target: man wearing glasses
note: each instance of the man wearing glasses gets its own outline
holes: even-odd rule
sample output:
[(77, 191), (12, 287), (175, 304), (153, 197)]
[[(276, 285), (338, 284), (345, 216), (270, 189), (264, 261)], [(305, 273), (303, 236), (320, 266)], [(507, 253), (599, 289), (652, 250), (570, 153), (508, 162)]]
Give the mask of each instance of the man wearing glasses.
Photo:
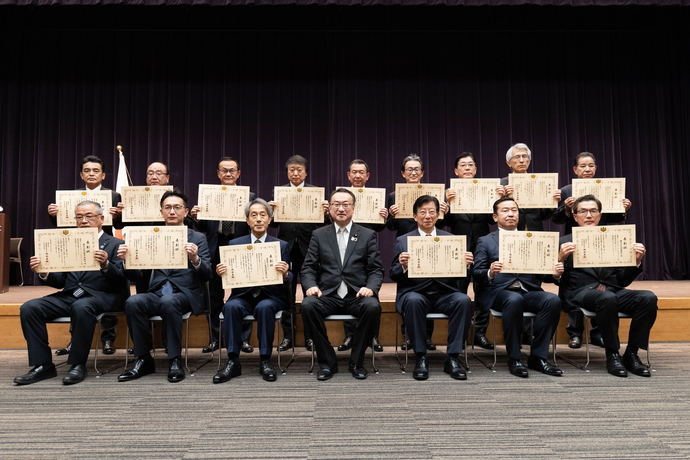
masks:
[(55, 366), (52, 361), (46, 326), (46, 322), (58, 317), (70, 316), (72, 328), (72, 341), (67, 362), (72, 366), (63, 380), (64, 385), (76, 384), (83, 381), (87, 374), (86, 365), (97, 316), (103, 312), (120, 310), (122, 304), (129, 295), (129, 284), (125, 275), (122, 261), (117, 255), (117, 249), (124, 242), (103, 232), (103, 211), (99, 203), (84, 201), (75, 207), (75, 217), (77, 228), (98, 228), (99, 248), (93, 253), (100, 266), (100, 270), (92, 271), (57, 273), (47, 273), (40, 271), (40, 258), (35, 256), (31, 257), (30, 264), (32, 270), (38, 274), (41, 281), (49, 286), (63, 289), (53, 294), (26, 302), (20, 309), (21, 324), (27, 343), (30, 365), (34, 367), (26, 374), (15, 378), (14, 382), (19, 385), (31, 384), (57, 375)]

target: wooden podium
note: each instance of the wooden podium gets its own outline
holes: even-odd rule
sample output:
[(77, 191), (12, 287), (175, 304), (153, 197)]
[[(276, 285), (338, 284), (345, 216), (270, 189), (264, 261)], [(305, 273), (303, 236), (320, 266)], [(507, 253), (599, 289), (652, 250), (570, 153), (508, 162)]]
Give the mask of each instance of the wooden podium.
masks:
[(9, 263), (10, 253), (10, 242), (11, 232), (10, 219), (8, 215), (4, 213), (0, 213), (0, 293), (8, 292), (9, 288), (10, 262)]

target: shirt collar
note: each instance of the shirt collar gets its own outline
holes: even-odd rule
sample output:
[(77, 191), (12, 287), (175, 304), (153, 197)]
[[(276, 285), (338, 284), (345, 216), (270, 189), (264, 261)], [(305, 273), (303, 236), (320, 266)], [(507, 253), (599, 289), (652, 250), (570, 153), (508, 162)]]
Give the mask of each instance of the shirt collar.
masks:
[(254, 243), (257, 239), (262, 243), (265, 243), (268, 233), (264, 233), (262, 237), (258, 238), (252, 233), (251, 232), (252, 241), (250, 242)]
[[(418, 231), (421, 237), (422, 236), (426, 236), (427, 234), (427, 233), (423, 231), (418, 227)], [(431, 232), (430, 231), (431, 236), (437, 236), (436, 230), (435, 226)]]
[(290, 186), (294, 188), (300, 187), (304, 187), (305, 186), (305, 182), (303, 180), (303, 182), (296, 186), (291, 182), (290, 181)]
[[(348, 236), (351, 232), (351, 229), (353, 222), (354, 221), (350, 221), (350, 222), (347, 226), (343, 227), (347, 229), (347, 232)], [(334, 223), (336, 234), (341, 227), (336, 224), (338, 223)]]

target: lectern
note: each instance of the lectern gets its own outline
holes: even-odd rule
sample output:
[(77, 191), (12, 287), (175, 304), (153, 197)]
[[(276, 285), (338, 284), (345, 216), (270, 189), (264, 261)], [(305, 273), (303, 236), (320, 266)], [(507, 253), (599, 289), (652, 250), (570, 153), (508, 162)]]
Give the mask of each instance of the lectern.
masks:
[(9, 263), (10, 253), (10, 242), (11, 232), (10, 219), (8, 215), (4, 213), (0, 213), (0, 293), (8, 292), (9, 288), (10, 262)]

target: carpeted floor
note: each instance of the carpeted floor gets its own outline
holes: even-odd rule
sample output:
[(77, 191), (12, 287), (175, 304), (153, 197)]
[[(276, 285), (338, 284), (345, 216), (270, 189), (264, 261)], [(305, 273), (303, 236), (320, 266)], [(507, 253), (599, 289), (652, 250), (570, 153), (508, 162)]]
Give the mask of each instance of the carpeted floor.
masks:
[[(594, 349), (590, 373), (560, 361), (564, 377), (549, 377), (533, 372), (527, 380), (509, 375), (502, 349), (495, 373), (470, 357), (471, 372), (467, 381), (454, 381), (442, 372), (443, 353), (431, 352), (431, 377), (425, 382), (414, 381), (410, 373), (400, 374), (391, 346), (377, 356), (380, 375), (371, 374), (366, 381), (355, 381), (347, 372), (347, 353), (340, 353), (340, 373), (325, 383), (308, 374), (309, 355), (302, 349), (297, 360), (275, 383), (264, 382), (258, 374), (258, 354), (243, 355), (243, 375), (222, 385), (211, 384), (217, 362), (207, 364), (178, 385), (166, 382), (167, 360), (161, 351), (157, 357), (158, 372), (134, 382), (117, 383), (120, 368), (97, 377), (90, 359), (88, 380), (75, 386), (62, 386), (61, 379), (68, 368), (60, 366), (57, 378), (18, 388), (11, 381), (28, 370), (25, 350), (0, 350), (1, 373), (0, 380), (0, 457), (16, 459), (67, 458), (146, 458), (325, 459), (348, 458), (437, 459), (450, 458), (667, 459), (690, 458), (690, 343), (653, 343), (652, 351), (653, 377), (616, 378), (605, 373), (603, 349)], [(585, 350), (559, 349), (565, 356), (583, 363)], [(114, 357), (103, 358), (104, 366), (120, 364), (124, 356), (120, 350)], [(195, 349), (190, 356), (190, 366), (201, 364), (203, 356)]]

